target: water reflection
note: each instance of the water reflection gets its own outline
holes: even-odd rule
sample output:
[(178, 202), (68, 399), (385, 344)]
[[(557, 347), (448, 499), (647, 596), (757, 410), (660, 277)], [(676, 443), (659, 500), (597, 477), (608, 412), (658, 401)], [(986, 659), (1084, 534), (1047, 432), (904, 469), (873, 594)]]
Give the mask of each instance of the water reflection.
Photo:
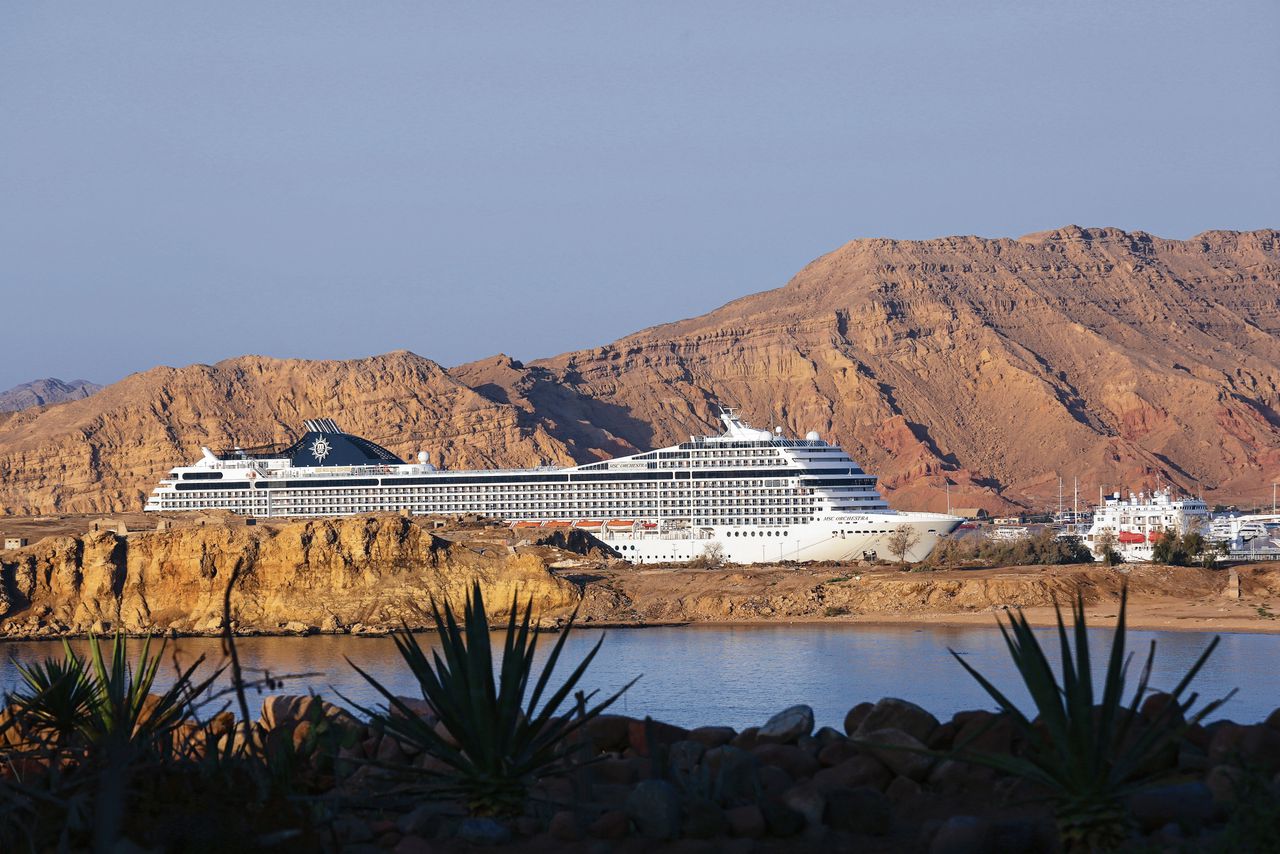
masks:
[[(727, 724), (739, 728), (760, 723), (778, 709), (801, 701), (814, 707), (819, 725), (839, 726), (853, 703), (891, 695), (914, 701), (942, 717), (966, 708), (991, 708), (991, 701), (946, 651), (953, 648), (1027, 709), (1031, 700), (1019, 688), (1000, 634), (995, 629), (972, 627), (797, 626), (665, 627), (610, 631), (598, 658), (585, 677), (584, 687), (611, 694), (636, 675), (644, 676), (619, 702), (618, 711), (684, 725)], [(313, 672), (321, 675), (288, 681), (282, 693), (340, 693), (362, 705), (376, 704), (380, 698), (345, 661), (348, 657), (397, 693), (416, 694), (416, 687), (402, 666), (391, 639), (317, 635), (305, 638), (243, 638), (237, 643), (244, 667), (278, 674)], [(1240, 693), (1219, 715), (1243, 722), (1259, 721), (1280, 704), (1280, 691), (1273, 678), (1273, 663), (1280, 652), (1280, 636), (1226, 633), (1210, 664), (1193, 685), (1203, 698), (1215, 698), (1238, 686)], [(1152, 686), (1171, 689), (1212, 637), (1202, 633), (1130, 632), (1132, 650), (1142, 657), (1150, 640), (1159, 640)], [(0, 690), (11, 691), (21, 680), (12, 663), (62, 655), (59, 642), (17, 643), (0, 643)], [(219, 639), (188, 638), (170, 642), (165, 653), (182, 665), (204, 653), (212, 661), (223, 661)], [(599, 637), (599, 630), (581, 630), (570, 637), (562, 665), (566, 674)], [(1091, 631), (1091, 647), (1100, 662), (1110, 640), (1110, 629)], [(539, 653), (544, 659), (556, 636), (541, 636)], [(164, 665), (160, 679), (171, 679), (173, 664)], [(261, 696), (251, 693), (249, 700), (255, 715)], [(425, 645), (433, 636), (419, 635)], [(72, 644), (83, 652), (84, 641)]]

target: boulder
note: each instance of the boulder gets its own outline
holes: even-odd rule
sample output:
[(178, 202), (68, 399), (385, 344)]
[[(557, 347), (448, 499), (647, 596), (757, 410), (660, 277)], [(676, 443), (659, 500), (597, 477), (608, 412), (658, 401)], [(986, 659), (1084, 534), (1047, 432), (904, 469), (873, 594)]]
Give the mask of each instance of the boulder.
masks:
[(1237, 767), (1223, 764), (1212, 768), (1204, 781), (1205, 785), (1211, 791), (1214, 803), (1227, 805), (1234, 804), (1244, 783), (1245, 772)]
[(893, 772), (880, 760), (869, 754), (859, 754), (838, 765), (817, 771), (812, 779), (822, 789), (844, 788), (851, 789), (866, 787), (882, 790), (894, 776)]
[(944, 794), (956, 794), (967, 792), (983, 791), (989, 789), (995, 780), (995, 772), (986, 767), (963, 761), (944, 759), (933, 766), (928, 775), (927, 782), (930, 788)]
[(896, 698), (883, 698), (877, 702), (865, 716), (854, 733), (857, 738), (878, 730), (894, 729), (908, 734), (923, 745), (939, 724), (937, 718), (918, 705)]
[(630, 820), (626, 812), (617, 809), (604, 811), (588, 828), (588, 833), (592, 838), (614, 840), (624, 838), (630, 830)]
[(888, 833), (892, 825), (892, 804), (884, 794), (870, 787), (862, 787), (854, 789), (834, 789), (826, 792), (825, 823), (833, 828), (859, 834), (881, 836)]
[(628, 725), (630, 746), (640, 756), (649, 756), (653, 747), (660, 745), (668, 746), (674, 743), (688, 738), (689, 731), (677, 726), (647, 719), (643, 721), (631, 720)]
[(814, 727), (814, 711), (809, 705), (795, 705), (775, 714), (758, 730), (757, 737), (759, 743), (770, 743), (783, 744), (793, 742), (802, 736), (810, 735)]
[(1170, 823), (1184, 823), (1194, 827), (1207, 822), (1214, 814), (1214, 794), (1205, 783), (1197, 781), (1158, 786), (1141, 790), (1130, 796), (1128, 803), (1129, 811), (1146, 832), (1150, 832)]
[(681, 829), (684, 836), (695, 839), (710, 839), (724, 834), (728, 828), (723, 810), (716, 804), (704, 798), (694, 798), (684, 803), (684, 815), (681, 825)]
[(761, 803), (760, 807), (765, 823), (769, 835), (781, 838), (789, 838), (799, 833), (805, 828), (806, 820), (805, 816), (780, 801), (769, 800)]
[(771, 765), (781, 768), (796, 780), (806, 779), (813, 776), (821, 767), (817, 759), (801, 748), (793, 745), (776, 743), (758, 745), (752, 752), (763, 765)]
[(569, 810), (559, 810), (551, 818), (548, 825), (548, 833), (555, 839), (565, 842), (571, 842), (579, 840), (583, 835), (573, 811)]
[(730, 744), (734, 746), (745, 750), (749, 750), (758, 744), (758, 739), (759, 727), (748, 727), (740, 732), (731, 740)]
[(675, 787), (663, 780), (647, 780), (638, 784), (632, 791), (625, 804), (625, 811), (641, 836), (657, 840), (670, 840), (678, 837), (681, 829), (681, 807), (679, 795)]
[(1144, 720), (1149, 723), (1160, 720), (1179, 726), (1185, 724), (1185, 718), (1172, 695), (1162, 692), (1153, 692), (1145, 698), (1140, 707), (1139, 713)]
[(596, 781), (607, 784), (633, 784), (640, 779), (642, 768), (648, 765), (648, 761), (637, 757), (629, 759), (603, 759), (588, 766), (589, 771)]
[(762, 837), (766, 830), (765, 815), (758, 804), (748, 804), (743, 806), (727, 809), (724, 814), (730, 835), (741, 838), (756, 839)]
[(844, 730), (847, 735), (852, 736), (875, 705), (869, 702), (862, 702), (854, 706), (846, 715), (844, 722)]
[(291, 727), (303, 720), (310, 719), (313, 715), (318, 717), (324, 712), (321, 699), (313, 695), (271, 695), (262, 700), (259, 722), (264, 730), (271, 731), (280, 728)]
[(718, 747), (731, 742), (738, 733), (733, 728), (725, 726), (706, 726), (693, 729), (689, 733), (689, 739), (700, 743), (709, 748)]
[(934, 835), (929, 846), (929, 854), (984, 854), (990, 850), (989, 838), (990, 832), (990, 824), (979, 817), (968, 815), (955, 815), (947, 819)]
[[(428, 719), (434, 721), (436, 717), (434, 710), (429, 701), (424, 699), (407, 696), (396, 696), (396, 700), (404, 706), (408, 711), (419, 718)], [(392, 704), (389, 709), (392, 717), (407, 717), (398, 705)]]
[(418, 836), (426, 838), (434, 836), (444, 820), (444, 812), (448, 809), (437, 802), (427, 801), (399, 818), (396, 823), (397, 829), (406, 836)]
[(760, 766), (756, 772), (756, 778), (759, 783), (760, 795), (765, 798), (778, 799), (797, 782), (784, 770), (775, 765)]
[(839, 741), (828, 744), (820, 750), (817, 758), (823, 766), (836, 766), (858, 755), (865, 754), (865, 750), (847, 738), (843, 738)]
[(958, 712), (950, 722), (957, 728), (951, 746), (957, 750), (979, 753), (1012, 753), (1016, 731), (1015, 726), (1010, 716), (984, 711)]
[(861, 743), (878, 759), (896, 774), (919, 781), (925, 779), (934, 762), (933, 758), (923, 753), (924, 745), (918, 740), (909, 734), (897, 729), (880, 729), (864, 733), (861, 737)]
[(728, 745), (707, 750), (704, 755), (703, 762), (712, 776), (718, 779), (722, 798), (727, 802), (738, 800), (754, 799), (758, 787), (763, 784), (759, 774), (759, 760), (750, 752)]
[(817, 730), (813, 737), (816, 739), (820, 751), (833, 743), (842, 743), (847, 741), (846, 735), (839, 730), (829, 726), (825, 726)]
[(668, 767), (672, 772), (691, 773), (701, 761), (706, 751), (706, 747), (699, 742), (689, 739), (675, 742), (668, 747), (667, 760)]
[(485, 846), (502, 845), (512, 840), (511, 829), (505, 824), (493, 818), (483, 817), (471, 817), (463, 820), (459, 826), (456, 836), (461, 840), (472, 845)]
[(807, 826), (811, 828), (821, 827), (824, 818), (826, 806), (826, 798), (821, 789), (811, 781), (807, 781), (795, 784), (783, 794), (782, 803), (802, 816)]
[(630, 725), (636, 721), (632, 718), (619, 715), (601, 714), (587, 722), (583, 729), (597, 752), (620, 751), (630, 745)]
[(917, 796), (923, 791), (920, 783), (907, 777), (899, 776), (893, 779), (884, 791), (889, 800), (896, 804), (900, 804)]

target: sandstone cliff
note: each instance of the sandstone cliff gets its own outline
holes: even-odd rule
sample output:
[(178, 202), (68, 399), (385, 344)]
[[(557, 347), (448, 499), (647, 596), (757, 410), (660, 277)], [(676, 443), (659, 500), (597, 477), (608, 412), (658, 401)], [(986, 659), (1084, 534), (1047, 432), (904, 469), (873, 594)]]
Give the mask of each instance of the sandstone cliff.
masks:
[(0, 635), (41, 636), (120, 628), (132, 632), (212, 632), (220, 626), (224, 593), (233, 576), (232, 613), (238, 632), (304, 629), (395, 628), (402, 620), (417, 628), (428, 625), (431, 596), (460, 603), (473, 581), (480, 581), (492, 614), (506, 614), (515, 593), (524, 601), (531, 598), (537, 614), (549, 619), (568, 613), (580, 599), (576, 587), (553, 576), (536, 550), (513, 554), (503, 545), (465, 545), (442, 539), (409, 520), (389, 515), (252, 527), (216, 525), (122, 535), (100, 531), (80, 537), (51, 537), (22, 550), (0, 554)]
[(1136, 232), (1070, 227), (1016, 239), (856, 240), (811, 263), (784, 287), (737, 300), (707, 315), (638, 332), (611, 345), (526, 364), (501, 356), (447, 369), (406, 351), (340, 363), (246, 357), (134, 375), (86, 399), (0, 417), (0, 512), (136, 510), (164, 470), (197, 457), (199, 446), (251, 445), (291, 439), (304, 417), (327, 416), (405, 456), (423, 449), (449, 467), (583, 462), (678, 441), (715, 427), (714, 403), (734, 404), (753, 422), (803, 433), (814, 428), (880, 475), (895, 506), (941, 510), (949, 484), (953, 506), (1044, 505), (1077, 475), (1086, 498), (1101, 488), (1138, 489), (1165, 481), (1222, 503), (1266, 501), (1280, 464), (1280, 231), (1209, 232), (1182, 242)]

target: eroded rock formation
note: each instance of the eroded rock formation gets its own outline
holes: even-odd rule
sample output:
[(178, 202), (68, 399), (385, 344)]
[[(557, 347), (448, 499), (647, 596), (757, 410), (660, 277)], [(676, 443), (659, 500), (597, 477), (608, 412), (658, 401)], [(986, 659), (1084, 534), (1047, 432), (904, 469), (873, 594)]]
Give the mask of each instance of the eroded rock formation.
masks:
[(579, 601), (576, 587), (553, 576), (535, 549), (514, 553), (501, 543), (456, 543), (442, 538), (407, 519), (395, 516), (376, 516), (264, 526), (214, 525), (120, 535), (106, 530), (79, 537), (50, 537), (25, 549), (0, 555), (0, 635), (40, 636), (120, 629), (131, 632), (216, 632), (221, 624), (224, 592), (233, 579), (232, 616), (238, 631), (335, 630), (428, 625), (431, 597), (460, 603), (473, 581), (480, 581), (492, 614), (506, 614), (515, 593), (546, 620), (565, 613)]

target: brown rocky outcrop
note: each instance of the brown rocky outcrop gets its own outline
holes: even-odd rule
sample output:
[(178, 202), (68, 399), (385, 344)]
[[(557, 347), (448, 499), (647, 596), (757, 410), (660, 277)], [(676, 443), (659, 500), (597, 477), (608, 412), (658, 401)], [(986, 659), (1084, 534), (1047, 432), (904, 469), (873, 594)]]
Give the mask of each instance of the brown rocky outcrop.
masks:
[(132, 632), (216, 632), (221, 624), (224, 592), (234, 576), (231, 615), (239, 632), (261, 632), (394, 628), (404, 621), (414, 628), (429, 624), (431, 597), (460, 604), (473, 581), (479, 581), (492, 614), (506, 614), (516, 592), (545, 620), (568, 612), (579, 600), (576, 588), (550, 574), (541, 556), (526, 549), (517, 554), (499, 544), (458, 543), (438, 537), (408, 519), (394, 515), (254, 526), (209, 525), (120, 535), (106, 530), (79, 537), (50, 537), (28, 548), (0, 555), (0, 635), (39, 636), (119, 629)]
[(248, 356), (212, 365), (152, 369), (81, 400), (0, 418), (0, 511), (76, 512), (136, 509), (163, 470), (196, 457), (200, 446), (250, 445), (291, 439), (303, 417), (328, 416), (406, 456), (423, 449), (450, 467), (581, 462), (671, 443), (715, 427), (714, 403), (733, 404), (755, 424), (818, 431), (882, 476), (892, 504), (940, 511), (948, 482), (953, 506), (1005, 507), (1056, 498), (1059, 477), (1079, 476), (1083, 494), (1172, 483), (1221, 503), (1264, 501), (1280, 467), (1280, 231), (1215, 232), (1178, 242), (1139, 232), (1069, 227), (1016, 239), (856, 240), (806, 266), (785, 287), (745, 297), (701, 317), (647, 329), (606, 346), (524, 364), (503, 355), (448, 369), (406, 351), (346, 362), (282, 360)]

